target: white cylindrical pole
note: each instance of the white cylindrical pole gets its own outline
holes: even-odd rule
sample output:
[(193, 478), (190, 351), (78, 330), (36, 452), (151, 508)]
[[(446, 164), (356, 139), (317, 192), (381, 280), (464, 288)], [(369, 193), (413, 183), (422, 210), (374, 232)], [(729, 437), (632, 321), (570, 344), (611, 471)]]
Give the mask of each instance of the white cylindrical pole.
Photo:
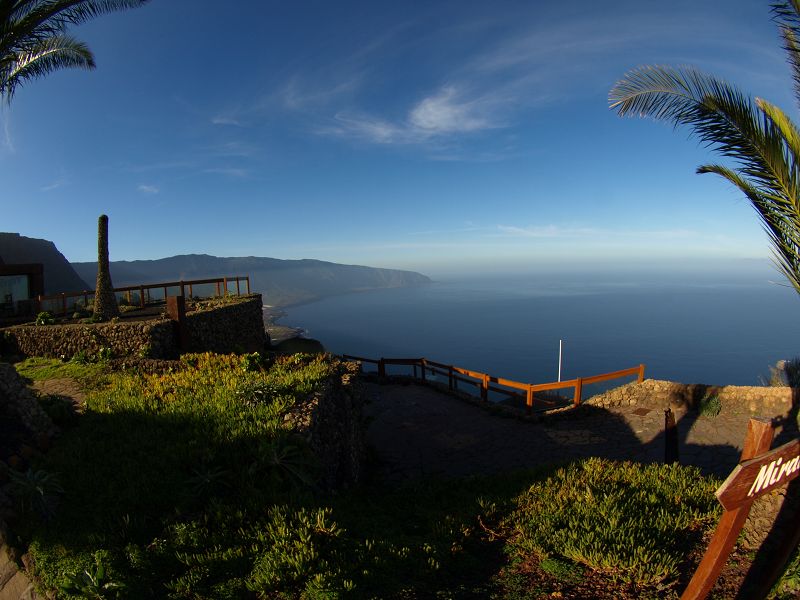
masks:
[(563, 344), (563, 340), (559, 340), (559, 347), (558, 370), (558, 382), (561, 382), (562, 368), (562, 358)]

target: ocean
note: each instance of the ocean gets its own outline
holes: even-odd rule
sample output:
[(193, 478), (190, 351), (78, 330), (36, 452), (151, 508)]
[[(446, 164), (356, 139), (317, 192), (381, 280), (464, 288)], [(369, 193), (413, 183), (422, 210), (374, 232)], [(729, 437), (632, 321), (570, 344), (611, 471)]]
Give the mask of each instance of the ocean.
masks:
[(671, 281), (657, 278), (647, 283), (603, 277), (546, 277), (532, 275), (441, 280), (421, 287), (376, 290), (339, 296), (288, 308), (280, 323), (305, 329), (306, 336), (320, 340), (328, 351), (374, 358), (402, 358), (421, 357), (524, 382), (539, 383), (557, 380), (559, 340), (563, 340), (562, 379), (588, 376), (646, 364), (645, 376), (689, 383), (759, 385), (769, 376), (769, 367), (781, 359), (800, 356), (800, 298), (794, 290), (762, 279)]

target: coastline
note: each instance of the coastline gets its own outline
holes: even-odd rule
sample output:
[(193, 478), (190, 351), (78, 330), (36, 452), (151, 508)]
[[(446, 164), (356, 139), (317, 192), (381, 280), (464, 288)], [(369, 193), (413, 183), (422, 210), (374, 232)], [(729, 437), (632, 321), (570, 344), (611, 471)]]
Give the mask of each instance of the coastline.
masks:
[(286, 340), (305, 337), (306, 329), (279, 324), (276, 322), (288, 314), (280, 307), (270, 306), (266, 305), (263, 308), (263, 317), (265, 329), (269, 336), (271, 344), (275, 345)]

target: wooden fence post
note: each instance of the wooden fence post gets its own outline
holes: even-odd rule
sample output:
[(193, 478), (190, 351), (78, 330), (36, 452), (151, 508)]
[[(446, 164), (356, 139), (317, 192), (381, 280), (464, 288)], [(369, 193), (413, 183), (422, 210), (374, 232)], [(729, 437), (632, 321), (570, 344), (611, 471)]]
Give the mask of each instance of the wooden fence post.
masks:
[(481, 398), (483, 402), (488, 402), (488, 388), (489, 378), (488, 374), (483, 374), (481, 385)]
[(145, 295), (144, 286), (140, 286), (139, 290), (140, 292), (140, 308), (144, 308), (145, 306)]
[(641, 364), (639, 365), (638, 382), (640, 383), (644, 381), (645, 364)]
[(528, 415), (531, 415), (533, 406), (534, 396), (532, 385), (529, 384), (527, 391), (526, 402), (526, 411)]
[(577, 378), (576, 380), (573, 403), (575, 407), (576, 406), (580, 405), (581, 401), (582, 393), (582, 378)]
[(224, 288), (223, 293), (223, 297), (227, 297), (228, 293), (228, 282), (227, 277), (224, 277), (223, 280), (223, 286)]
[(251, 294), (250, 281), (249, 276), (247, 276), (245, 277), (247, 293), (249, 295)]
[(240, 279), (237, 275), (236, 280), (236, 286), (237, 296), (239, 296), (241, 295), (240, 288)]
[[(733, 510), (727, 510), (723, 513), (713, 537), (694, 575), (682, 595), (680, 600), (701, 600), (706, 598), (719, 576), (735, 544), (737, 538), (746, 520), (752, 505), (751, 501)], [(750, 459), (769, 450), (774, 434), (774, 430), (771, 421), (767, 419), (758, 419), (750, 418), (748, 425), (748, 429), (740, 462)]]
[(420, 359), (421, 371), (421, 380), (423, 384), (427, 383), (426, 372), (426, 360), (427, 359), (424, 358)]

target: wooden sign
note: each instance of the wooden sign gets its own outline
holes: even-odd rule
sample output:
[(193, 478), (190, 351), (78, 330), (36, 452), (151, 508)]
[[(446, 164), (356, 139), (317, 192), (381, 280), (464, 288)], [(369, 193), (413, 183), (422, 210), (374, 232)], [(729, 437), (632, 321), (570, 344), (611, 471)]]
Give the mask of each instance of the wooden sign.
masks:
[(726, 511), (733, 510), (753, 501), (757, 498), (776, 488), (781, 487), (800, 474), (800, 439), (796, 439), (767, 453), (738, 464), (715, 494)]

